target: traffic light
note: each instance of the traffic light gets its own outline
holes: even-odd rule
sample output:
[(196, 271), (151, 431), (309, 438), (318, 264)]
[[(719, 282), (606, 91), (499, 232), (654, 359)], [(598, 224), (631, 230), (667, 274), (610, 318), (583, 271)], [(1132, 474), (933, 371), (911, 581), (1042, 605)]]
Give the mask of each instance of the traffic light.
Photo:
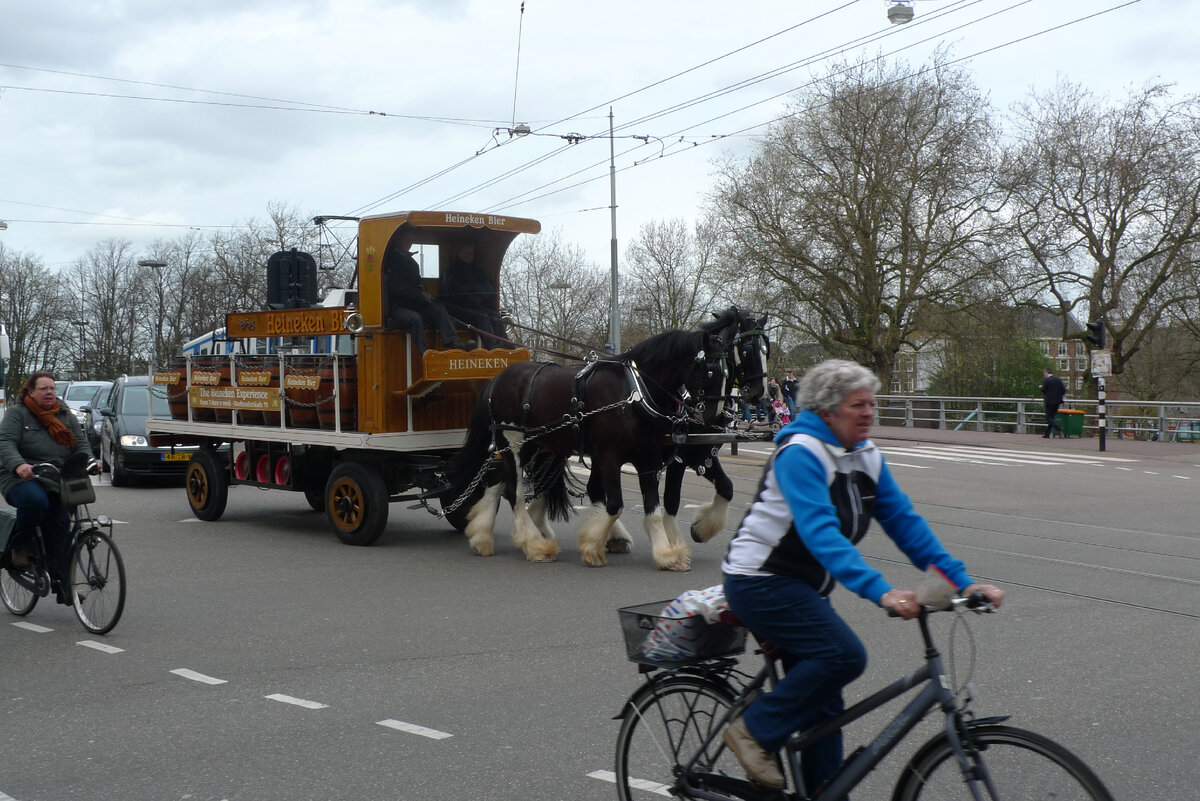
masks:
[(1106, 348), (1107, 344), (1104, 319), (1100, 319), (1095, 321), (1087, 323), (1087, 331), (1086, 340), (1091, 347), (1102, 350)]

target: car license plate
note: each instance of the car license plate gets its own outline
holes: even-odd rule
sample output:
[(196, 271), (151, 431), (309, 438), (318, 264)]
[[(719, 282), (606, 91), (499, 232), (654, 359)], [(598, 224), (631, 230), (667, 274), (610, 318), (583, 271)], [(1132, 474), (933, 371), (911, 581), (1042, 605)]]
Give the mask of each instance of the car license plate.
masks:
[(191, 453), (179, 452), (173, 453), (162, 453), (162, 461), (188, 461), (191, 457)]

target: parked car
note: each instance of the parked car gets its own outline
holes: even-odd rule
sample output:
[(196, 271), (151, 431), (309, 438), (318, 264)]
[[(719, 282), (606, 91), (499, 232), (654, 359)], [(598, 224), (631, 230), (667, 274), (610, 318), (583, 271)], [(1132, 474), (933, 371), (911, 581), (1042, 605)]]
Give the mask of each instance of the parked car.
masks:
[(97, 389), (91, 400), (81, 407), (84, 414), (84, 429), (94, 455), (99, 458), (100, 452), (102, 425), (103, 419), (99, 411), (103, 407), (107, 405), (107, 400), (114, 386), (114, 381), (102, 382), (101, 388)]
[(146, 435), (145, 422), (152, 408), (155, 417), (170, 417), (170, 412), (166, 395), (160, 392), (151, 393), (146, 376), (125, 376), (115, 380), (106, 403), (99, 409), (102, 418), (100, 456), (104, 470), (111, 471), (112, 486), (122, 486), (128, 483), (131, 476), (148, 476), (184, 475), (191, 456), (198, 449), (193, 447), (159, 448), (150, 446)]
[(85, 414), (82, 408), (93, 399), (99, 389), (111, 386), (112, 381), (71, 381), (65, 391), (65, 394), (59, 395), (72, 410), (82, 424), (85, 420)]

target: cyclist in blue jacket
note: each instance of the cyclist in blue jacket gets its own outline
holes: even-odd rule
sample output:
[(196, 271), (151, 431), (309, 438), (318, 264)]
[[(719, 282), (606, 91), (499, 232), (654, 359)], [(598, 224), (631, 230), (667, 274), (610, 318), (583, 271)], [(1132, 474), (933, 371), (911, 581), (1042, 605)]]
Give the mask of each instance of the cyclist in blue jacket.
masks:
[[(782, 649), (785, 676), (771, 692), (762, 695), (724, 731), (724, 740), (754, 782), (775, 789), (785, 784), (775, 756), (792, 734), (839, 714), (844, 708), (842, 689), (863, 673), (867, 652), (857, 636), (835, 611), (828, 597), (836, 583), (903, 618), (914, 619), (921, 612), (913, 590), (894, 589), (879, 571), (868, 563), (856, 547), (873, 518), (917, 568), (937, 567), (964, 595), (979, 591), (998, 607), (1005, 594), (996, 586), (974, 583), (961, 562), (947, 551), (895, 482), (882, 455), (869, 440), (879, 382), (873, 373), (852, 361), (828, 360), (810, 369), (799, 382), (797, 417), (775, 436), (776, 449), (767, 464), (756, 495), (730, 545), (722, 566), (725, 590), (731, 609), (753, 633)], [(801, 773), (808, 793), (815, 791), (842, 763), (842, 734), (836, 731), (801, 753)]]

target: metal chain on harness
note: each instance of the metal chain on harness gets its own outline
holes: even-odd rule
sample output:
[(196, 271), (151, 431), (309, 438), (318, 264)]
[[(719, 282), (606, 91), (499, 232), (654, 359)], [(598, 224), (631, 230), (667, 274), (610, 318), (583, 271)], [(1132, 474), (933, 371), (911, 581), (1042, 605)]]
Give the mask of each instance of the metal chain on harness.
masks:
[(638, 392), (632, 392), (628, 397), (588, 412), (584, 412), (577, 415), (565, 415), (558, 423), (530, 429), (520, 429), (513, 426), (504, 426), (512, 430), (522, 430), (526, 437), (521, 443), (512, 443), (505, 447), (492, 452), (482, 465), (464, 491), (451, 503), (439, 510), (431, 507), (423, 497), (420, 504), (436, 517), (444, 517), (458, 509), (473, 493), (483, 479), (495, 458), (511, 451), (515, 444), (525, 444), (526, 441), (550, 434), (567, 427), (577, 425), (588, 417), (630, 405), (637, 401)]

